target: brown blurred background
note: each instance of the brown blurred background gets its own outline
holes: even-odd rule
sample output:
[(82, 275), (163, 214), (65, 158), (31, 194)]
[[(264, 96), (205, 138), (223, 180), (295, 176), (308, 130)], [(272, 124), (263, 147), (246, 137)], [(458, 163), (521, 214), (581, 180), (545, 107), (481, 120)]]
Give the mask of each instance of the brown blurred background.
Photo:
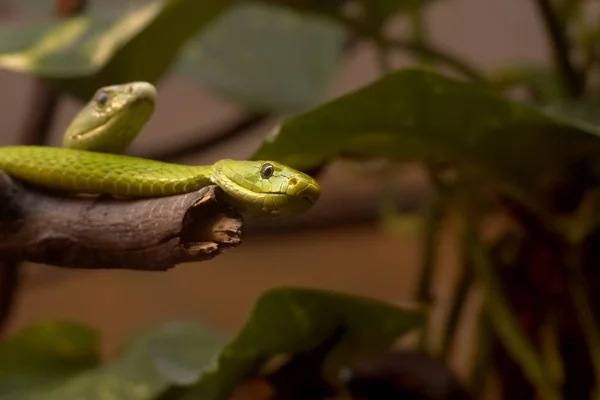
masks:
[[(118, 344), (135, 330), (170, 319), (187, 318), (200, 319), (220, 330), (232, 331), (241, 324), (258, 296), (267, 288), (284, 285), (296, 285), (334, 289), (378, 298), (397, 303), (410, 301), (418, 271), (420, 246), (417, 228), (409, 225), (403, 230), (388, 230), (375, 219), (383, 182), (376, 173), (367, 174), (348, 164), (338, 163), (324, 174), (322, 180), (324, 193), (321, 201), (306, 217), (284, 224), (261, 223), (252, 230), (241, 246), (205, 263), (182, 265), (165, 273), (151, 273), (116, 271), (83, 271), (54, 268), (41, 265), (28, 265), (9, 331), (14, 332), (25, 325), (42, 319), (63, 318), (91, 324), (102, 331), (106, 355), (112, 354)], [(531, 2), (520, 0), (449, 0), (433, 5), (427, 13), (434, 44), (444, 47), (484, 68), (525, 60), (545, 61), (548, 49)], [(236, 107), (175, 76), (170, 76), (159, 85), (159, 101), (155, 115), (133, 147), (136, 153), (185, 142), (187, 135), (173, 137), (178, 133), (210, 132), (241, 113)], [(14, 144), (22, 127), (32, 92), (33, 82), (30, 78), (0, 70), (0, 125), (2, 129), (0, 145)], [(328, 93), (330, 97), (360, 87), (375, 78), (378, 71), (374, 54), (368, 45), (361, 45), (345, 59)], [(455, 258), (452, 234), (448, 232), (443, 238), (435, 287), (436, 317), (443, 317), (454, 274)], [(222, 157), (244, 158), (253, 152), (272, 125), (265, 125), (239, 140), (185, 161), (192, 163), (208, 163)], [(401, 168), (397, 177), (400, 204), (408, 208), (416, 206), (425, 181), (417, 168)], [(53, 128), (55, 145), (81, 104), (66, 99), (61, 105), (58, 122)], [(470, 344), (467, 319), (464, 334), (459, 334), (461, 344), (456, 352), (455, 365), (460, 374), (466, 368)], [(398, 57), (397, 66), (405, 65), (407, 59)]]

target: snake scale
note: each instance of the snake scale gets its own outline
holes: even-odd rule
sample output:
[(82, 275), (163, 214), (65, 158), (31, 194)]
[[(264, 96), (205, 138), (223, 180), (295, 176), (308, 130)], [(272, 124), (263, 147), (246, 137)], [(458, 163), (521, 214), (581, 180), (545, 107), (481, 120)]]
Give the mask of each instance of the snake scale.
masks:
[(305, 212), (318, 200), (321, 190), (317, 181), (308, 175), (277, 162), (222, 159), (210, 165), (195, 166), (171, 163), (129, 156), (122, 154), (137, 136), (154, 112), (156, 100), (156, 88), (148, 82), (131, 82), (100, 88), (73, 120), (64, 134), (62, 147), (38, 146), (10, 146), (0, 147), (0, 169), (12, 176), (34, 185), (50, 189), (73, 193), (102, 194), (137, 198), (158, 197), (188, 193), (212, 184), (219, 186), (225, 194), (227, 201), (244, 215), (258, 217), (294, 216)]

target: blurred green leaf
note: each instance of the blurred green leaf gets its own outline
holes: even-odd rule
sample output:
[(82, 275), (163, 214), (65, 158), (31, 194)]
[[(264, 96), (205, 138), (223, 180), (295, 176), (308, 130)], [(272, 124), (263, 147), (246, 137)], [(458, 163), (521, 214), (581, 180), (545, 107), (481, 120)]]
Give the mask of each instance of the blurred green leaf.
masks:
[(375, 300), (320, 290), (296, 288), (277, 288), (264, 293), (257, 302), (247, 322), (238, 334), (221, 352), (213, 369), (205, 372), (198, 383), (192, 386), (184, 399), (201, 399), (205, 400), (222, 399), (249, 373), (254, 372), (270, 357), (281, 354), (290, 354), (312, 350), (328, 338), (340, 327), (344, 328), (345, 332), (342, 338), (328, 355), (322, 372), (329, 378), (335, 377), (343, 367), (363, 357), (367, 357), (388, 348), (396, 339), (422, 324), (425, 318), (420, 310), (408, 310)]
[(208, 330), (201, 324), (190, 322), (172, 322), (146, 332), (130, 340), (120, 358), (114, 363), (80, 375), (60, 386), (41, 395), (34, 396), (30, 400), (56, 400), (75, 399), (98, 400), (110, 399), (129, 400), (153, 400), (172, 385), (188, 384), (197, 380), (204, 367), (224, 344), (224, 340)]
[(13, 48), (0, 52), (0, 67), (33, 74), (47, 79), (56, 85), (83, 100), (88, 100), (98, 87), (119, 82), (138, 80), (156, 82), (170, 67), (184, 44), (195, 34), (230, 5), (231, 0), (220, 1), (196, 0), (168, 0), (151, 2), (140, 6), (136, 1), (135, 8), (128, 3), (117, 6), (99, 8), (97, 12), (84, 14), (55, 23), (39, 40), (27, 47), (17, 51)]
[[(16, 53), (34, 45), (41, 37), (56, 26), (56, 21), (46, 18), (42, 20), (30, 20), (15, 22), (4, 22), (0, 23), (0, 60), (4, 54)], [(4, 68), (1, 64), (0, 67)]]
[[(175, 386), (189, 386), (185, 399), (221, 399), (241, 382), (249, 373), (254, 372), (271, 357), (284, 353), (291, 354), (311, 350), (330, 337), (337, 328), (344, 327), (344, 334), (327, 357), (322, 371), (330, 377), (336, 377), (342, 367), (358, 359), (386, 349), (399, 337), (422, 323), (424, 317), (420, 310), (406, 310), (378, 301), (325, 291), (291, 288), (269, 290), (259, 299), (248, 321), (235, 338), (227, 344), (225, 339), (205, 329), (203, 325), (192, 322), (175, 322), (166, 324), (135, 336), (123, 345), (122, 355), (113, 363), (82, 372), (67, 381), (64, 373), (58, 383), (56, 376), (60, 371), (68, 355), (77, 360), (88, 353), (84, 350), (92, 347), (84, 333), (55, 330), (57, 342), (31, 339), (31, 334), (25, 336), (26, 347), (13, 340), (11, 357), (0, 358), (0, 363), (7, 358), (7, 379), (13, 377), (19, 371), (33, 383), (29, 390), (2, 398), (2, 400), (56, 400), (73, 399), (102, 400), (109, 398), (124, 400), (151, 400)], [(43, 362), (34, 363), (37, 369), (30, 368), (36, 357), (56, 353), (61, 357), (45, 357)], [(92, 365), (77, 363), (77, 372), (95, 365), (95, 357)], [(38, 384), (50, 378), (55, 384), (51, 386)], [(18, 361), (29, 367), (17, 369)], [(38, 376), (29, 374), (33, 370)]]
[(538, 206), (544, 202), (541, 191), (569, 161), (589, 150), (590, 145), (600, 145), (598, 127), (577, 125), (563, 117), (499, 96), (480, 86), (452, 79), (426, 69), (409, 68), (392, 73), (361, 89), (284, 121), (263, 144), (253, 157), (257, 159), (273, 159), (304, 170), (314, 168), (336, 157), (383, 158), (399, 161), (449, 162), (482, 179), (482, 184), (496, 184), (511, 194)]
[(554, 100), (541, 108), (549, 113), (556, 115), (585, 130), (596, 130), (600, 129), (600, 101), (596, 100), (577, 100), (562, 99), (558, 100)]
[(339, 61), (345, 36), (345, 30), (336, 23), (321, 17), (308, 15), (293, 11), (288, 8), (254, 1), (244, 2), (232, 7), (200, 35), (187, 47), (177, 69), (211, 90), (259, 111), (296, 112), (315, 105), (321, 99)]
[(56, 386), (77, 374), (97, 366), (99, 362), (99, 335), (97, 331), (78, 324), (65, 322), (44, 322), (26, 327), (0, 344), (0, 400), (25, 398), (38, 390), (44, 390)]

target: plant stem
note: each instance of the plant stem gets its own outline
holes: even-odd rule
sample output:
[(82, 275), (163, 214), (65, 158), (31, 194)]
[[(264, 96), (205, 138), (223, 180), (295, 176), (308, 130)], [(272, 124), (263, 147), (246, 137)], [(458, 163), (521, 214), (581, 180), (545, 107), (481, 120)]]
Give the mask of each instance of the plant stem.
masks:
[(391, 71), (393, 68), (389, 55), (389, 49), (386, 43), (382, 41), (382, 40), (378, 38), (373, 38), (374, 42), (376, 46), (377, 50), (376, 52), (379, 69), (380, 74), (385, 74)]
[[(463, 258), (462, 269), (459, 277), (454, 289), (449, 315), (442, 333), (443, 335), (441, 344), (440, 355), (443, 359), (447, 360), (455, 338), (461, 313), (468, 297), (469, 289), (471, 289), (473, 282), (472, 266), (470, 264), (471, 257), (464, 253)], [(468, 253), (466, 246), (466, 242), (463, 245), (463, 252)]]
[(377, 49), (376, 53), (378, 64), (380, 74), (387, 74), (394, 68), (390, 59), (390, 47), (383, 39), (382, 31), (378, 30), (375, 34), (371, 35), (371, 39), (372, 39)]
[(489, 83), (484, 74), (457, 57), (429, 45), (415, 43), (411, 41), (406, 41), (399, 39), (394, 39), (386, 38), (385, 40), (391, 47), (415, 53), (423, 57), (427, 57), (433, 62), (437, 62), (445, 65), (453, 69), (457, 72), (475, 82), (485, 84)]
[[(380, 37), (379, 41), (389, 49), (400, 49), (414, 54), (422, 58), (427, 58), (432, 62), (436, 62), (452, 69), (456, 72), (473, 81), (484, 84), (490, 84), (484, 73), (478, 70), (456, 56), (434, 47), (430, 44), (422, 43), (417, 43), (413, 40), (406, 40), (394, 38)], [(361, 36), (372, 38), (377, 36), (367, 29), (363, 28), (359, 21), (352, 20), (341, 15), (336, 15), (336, 19), (350, 30)]]
[[(427, 40), (427, 33), (425, 28), (424, 17), (424, 12), (422, 8), (416, 8), (413, 12), (409, 14), (409, 19), (411, 24), (413, 36), (414, 43), (419, 46), (424, 47)], [(418, 56), (418, 63), (422, 65), (427, 65), (431, 63), (431, 57), (421, 52)]]
[(558, 346), (557, 335), (557, 319), (555, 310), (550, 310), (548, 317), (544, 321), (540, 330), (542, 356), (549, 372), (549, 375), (556, 386), (562, 386), (564, 378), (564, 368)]
[(583, 83), (582, 76), (575, 69), (571, 61), (570, 54), (570, 46), (563, 26), (559, 20), (549, 0), (536, 0), (537, 5), (548, 35), (551, 42), (557, 69), (562, 77), (565, 91), (573, 97), (578, 97), (581, 93), (583, 89)]
[(562, 399), (561, 394), (553, 384), (540, 357), (527, 337), (520, 328), (502, 291), (501, 285), (486, 250), (477, 233), (476, 224), (471, 216), (472, 210), (467, 207), (463, 208), (464, 220), (462, 227), (472, 259), (472, 264), (476, 275), (483, 286), (485, 298), (485, 309), (489, 316), (498, 337), (508, 352), (520, 366), (524, 374), (537, 389), (545, 400), (557, 400)]
[(479, 399), (483, 397), (482, 395), (484, 388), (486, 374), (488, 373), (488, 369), (492, 360), (492, 349), (493, 339), (491, 322), (488, 314), (485, 310), (481, 310), (477, 322), (477, 341), (475, 357), (469, 376), (469, 381), (468, 385), (471, 396), (475, 399)]
[(568, 267), (570, 274), (570, 288), (576, 313), (589, 349), (590, 356), (596, 380), (596, 386), (594, 389), (594, 399), (600, 399), (600, 330), (598, 326), (593, 308), (589, 300), (588, 291), (585, 282), (580, 263), (576, 261), (574, 256), (568, 258)]
[[(437, 189), (427, 209), (425, 220), (424, 230), (421, 237), (422, 244), (420, 274), (418, 279), (415, 297), (418, 302), (430, 306), (432, 302), (431, 295), (431, 284), (437, 256), (438, 245), (444, 214), (444, 203)], [(428, 318), (422, 329), (419, 340), (419, 350), (426, 353), (429, 335), (429, 326), (430, 322)]]
[(196, 154), (227, 142), (228, 141), (239, 137), (244, 133), (249, 132), (254, 128), (268, 121), (271, 116), (267, 114), (255, 113), (249, 113), (233, 123), (223, 127), (209, 135), (203, 132), (198, 132), (191, 136), (199, 138), (194, 142), (185, 144), (184, 146), (169, 150), (159, 151), (152, 153), (151, 152), (141, 155), (142, 157), (152, 159), (163, 161), (176, 161), (182, 158)]
[[(443, 183), (438, 177), (435, 167), (429, 164), (425, 164), (430, 181), (433, 187), (433, 192), (431, 202), (428, 206), (425, 227), (422, 238), (423, 248), (421, 255), (422, 264), (420, 269), (421, 273), (417, 286), (416, 299), (420, 302), (432, 306), (431, 291), (432, 282), (438, 251), (439, 240), (445, 213), (444, 193), (446, 188)], [(420, 46), (424, 46), (427, 33), (423, 22), (424, 16), (422, 8), (418, 8), (409, 15), (414, 43)], [(429, 317), (422, 330), (419, 343), (419, 348), (421, 352), (426, 352), (429, 336), (430, 319)], [(422, 65), (428, 64), (431, 58), (420, 52), (418, 59), (418, 63)]]

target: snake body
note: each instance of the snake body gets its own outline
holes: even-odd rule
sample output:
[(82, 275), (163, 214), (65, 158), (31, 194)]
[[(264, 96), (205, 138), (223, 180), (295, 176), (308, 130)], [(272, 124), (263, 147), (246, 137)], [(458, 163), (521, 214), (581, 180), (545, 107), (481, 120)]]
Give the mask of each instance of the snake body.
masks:
[(320, 187), (317, 181), (306, 174), (274, 161), (255, 161), (223, 159), (209, 165), (195, 166), (163, 162), (119, 154), (125, 150), (134, 139), (153, 113), (156, 94), (154, 87), (147, 82), (134, 82), (101, 88), (75, 118), (65, 133), (62, 147), (32, 146), (12, 146), (0, 147), (0, 169), (14, 177), (41, 187), (73, 193), (102, 194), (139, 198), (167, 196), (192, 192), (211, 184), (216, 184), (221, 188), (230, 204), (246, 215), (259, 217), (264, 216), (290, 216), (305, 212), (319, 199)]

